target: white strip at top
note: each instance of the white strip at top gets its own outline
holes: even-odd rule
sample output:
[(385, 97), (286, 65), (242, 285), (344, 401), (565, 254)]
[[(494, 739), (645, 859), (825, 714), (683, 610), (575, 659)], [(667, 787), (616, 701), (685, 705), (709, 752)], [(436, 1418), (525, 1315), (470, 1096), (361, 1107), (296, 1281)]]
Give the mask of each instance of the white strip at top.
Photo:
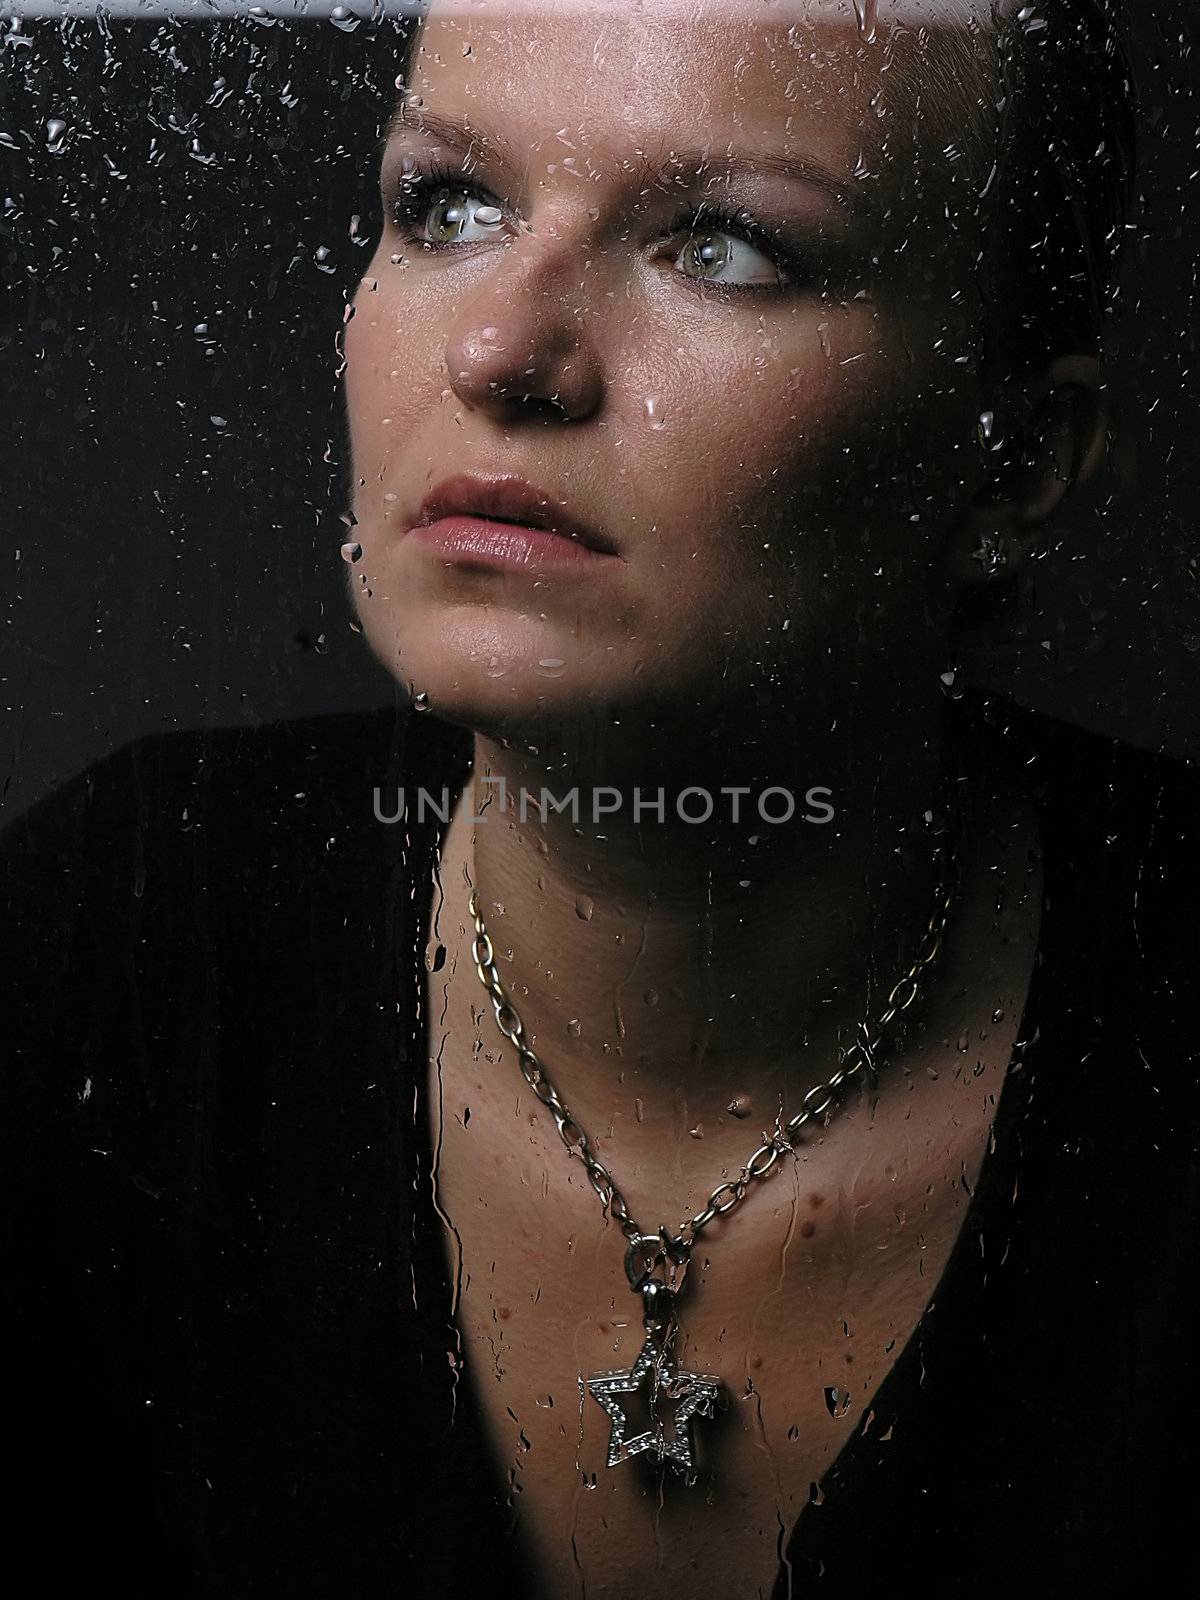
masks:
[(1042, 10), (1050, 0), (1034, 5), (1028, 0), (706, 0), (586, 0), (341, 0), (260, 0), (260, 4), (239, 0), (0, 0), (0, 18), (10, 31), (17, 19), (85, 17), (100, 13), (117, 20), (177, 19), (195, 21), (238, 18), (309, 20), (342, 23), (435, 12), (439, 17), (459, 13), (465, 18), (551, 14), (617, 15), (648, 21), (674, 14), (758, 20), (765, 26), (791, 20), (843, 19), (857, 23), (865, 34), (875, 25), (960, 25), (972, 21), (983, 27), (1019, 9)]

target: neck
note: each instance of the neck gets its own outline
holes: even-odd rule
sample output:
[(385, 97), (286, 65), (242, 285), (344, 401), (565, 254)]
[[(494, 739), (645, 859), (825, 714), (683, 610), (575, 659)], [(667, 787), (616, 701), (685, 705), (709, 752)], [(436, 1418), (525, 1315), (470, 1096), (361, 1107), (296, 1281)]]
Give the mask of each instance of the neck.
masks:
[[(632, 1109), (639, 1122), (655, 1116), (745, 1144), (735, 1105), (765, 1127), (808, 1086), (827, 1077), (857, 1024), (881, 1012), (887, 993), (915, 955), (932, 911), (938, 872), (936, 842), (922, 815), (945, 807), (945, 770), (935, 703), (920, 727), (912, 717), (819, 740), (777, 741), (792, 753), (786, 762), (709, 760), (721, 779), (689, 777), (661, 762), (610, 764), (606, 814), (592, 817), (593, 763), (477, 736), (473, 773), (451, 827), (443, 880), (456, 920), (467, 908), (463, 876), (476, 886), (501, 975), (530, 1039), (582, 1123), (601, 1135)], [(795, 815), (788, 823), (762, 821), (757, 798), (770, 784), (795, 794)], [(634, 817), (633, 777), (641, 770), (643, 800), (663, 791), (663, 806)], [(578, 812), (533, 806), (545, 787), (560, 805), (574, 786), (580, 791)], [(691, 816), (706, 809), (700, 786), (713, 794), (713, 817), (703, 825), (679, 819), (678, 800)], [(747, 787), (736, 823), (722, 787)], [(772, 816), (787, 809), (777, 794), (766, 803)], [(804, 796), (819, 784), (822, 793), (809, 805)]]

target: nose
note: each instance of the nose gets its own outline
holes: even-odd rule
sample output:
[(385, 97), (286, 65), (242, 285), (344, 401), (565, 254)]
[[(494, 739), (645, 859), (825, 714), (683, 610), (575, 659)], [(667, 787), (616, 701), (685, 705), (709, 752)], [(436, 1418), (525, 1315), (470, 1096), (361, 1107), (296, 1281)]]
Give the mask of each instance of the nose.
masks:
[(604, 388), (601, 359), (592, 335), (586, 297), (597, 293), (596, 285), (581, 285), (579, 263), (586, 253), (578, 234), (566, 229), (560, 237), (524, 233), (497, 252), (498, 261), (477, 293), (461, 305), (447, 340), (446, 361), (451, 387), (463, 404), (506, 421), (530, 406), (555, 409), (571, 420), (581, 420), (600, 409)]

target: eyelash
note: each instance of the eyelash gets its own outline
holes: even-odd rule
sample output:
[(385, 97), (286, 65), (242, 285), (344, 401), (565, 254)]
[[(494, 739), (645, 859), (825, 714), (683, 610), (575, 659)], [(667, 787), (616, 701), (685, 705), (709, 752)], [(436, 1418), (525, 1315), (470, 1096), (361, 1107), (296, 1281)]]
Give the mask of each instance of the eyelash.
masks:
[[(770, 229), (747, 217), (745, 213), (711, 200), (689, 206), (662, 235), (664, 239), (703, 229), (728, 233), (750, 244), (774, 262), (784, 280), (775, 284), (728, 284), (680, 273), (681, 278), (698, 293), (720, 297), (777, 296), (814, 284), (811, 263), (803, 263), (799, 254), (780, 244)], [(403, 236), (432, 251), (461, 248), (453, 244), (437, 244), (419, 237), (416, 226), (438, 192), (448, 189), (470, 193), (505, 210), (491, 194), (475, 185), (462, 170), (433, 163), (422, 169), (414, 169), (401, 180), (389, 208), (391, 220)]]

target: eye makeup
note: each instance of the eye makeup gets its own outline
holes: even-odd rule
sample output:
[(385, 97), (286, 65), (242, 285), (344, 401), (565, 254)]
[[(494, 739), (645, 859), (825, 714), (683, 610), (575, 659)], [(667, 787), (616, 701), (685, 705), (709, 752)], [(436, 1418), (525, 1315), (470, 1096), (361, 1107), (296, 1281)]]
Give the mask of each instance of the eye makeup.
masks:
[[(687, 239), (721, 234), (741, 242), (774, 269), (774, 276), (751, 282), (722, 282), (714, 277), (692, 277), (680, 269), (680, 276), (706, 293), (725, 295), (775, 295), (806, 292), (846, 293), (851, 282), (862, 288), (868, 259), (861, 238), (846, 237), (841, 230), (805, 219), (768, 218), (726, 194), (679, 201), (671, 192), (663, 192), (664, 205), (675, 200), (675, 210), (664, 213), (663, 227), (647, 242), (660, 245), (676, 239), (682, 248)], [(477, 201), (476, 215), (466, 220), (499, 232), (506, 217), (515, 222), (514, 211), (472, 171), (445, 160), (417, 158), (406, 152), (398, 162), (399, 176), (385, 186), (389, 224), (411, 246), (431, 254), (471, 250), (489, 239), (430, 238), (425, 230), (429, 214), (437, 202), (472, 197)]]

